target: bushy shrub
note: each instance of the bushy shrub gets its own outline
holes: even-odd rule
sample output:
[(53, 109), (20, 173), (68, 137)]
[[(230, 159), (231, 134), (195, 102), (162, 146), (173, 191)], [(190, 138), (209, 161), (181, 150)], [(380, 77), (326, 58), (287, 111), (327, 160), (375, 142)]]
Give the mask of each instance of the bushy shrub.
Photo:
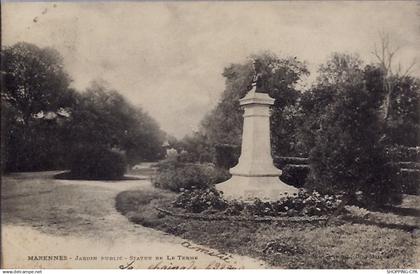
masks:
[(412, 169), (404, 169), (406, 170), (401, 170), (399, 173), (399, 180), (401, 181), (402, 193), (414, 195), (419, 195), (420, 193), (420, 170)]
[(407, 194), (417, 195), (420, 191), (420, 164), (417, 162), (420, 157), (420, 147), (410, 147), (399, 145), (395, 145), (386, 148), (386, 152), (388, 156), (395, 164), (399, 168), (398, 177), (398, 181), (400, 182), (401, 186), (402, 193)]
[(228, 176), (228, 171), (216, 168), (211, 164), (202, 164), (184, 163), (176, 161), (164, 161), (159, 164), (157, 174), (152, 181), (154, 185), (159, 188), (166, 189), (177, 192), (187, 189), (204, 189), (222, 181), (227, 180)]
[(218, 210), (223, 210), (228, 206), (227, 201), (223, 199), (221, 193), (214, 188), (215, 187), (211, 187), (206, 189), (192, 190), (192, 191), (187, 189), (182, 192), (173, 203), (174, 206), (186, 209), (191, 212), (198, 213), (207, 210), (211, 209)]
[(304, 165), (285, 165), (282, 169), (282, 174), (280, 178), (283, 181), (288, 184), (298, 188), (302, 188), (305, 185), (306, 179), (308, 175), (310, 170), (308, 165), (302, 164)]
[(73, 154), (70, 166), (71, 166), (71, 176), (80, 179), (90, 179), (109, 180), (120, 179), (124, 174), (126, 170), (126, 162), (124, 154), (120, 152), (108, 149), (108, 148), (100, 146), (85, 146), (77, 149)]
[(255, 200), (254, 203), (244, 207), (254, 215), (261, 216), (317, 216), (330, 214), (337, 208), (341, 201), (341, 195), (322, 195), (315, 191), (313, 192), (309, 192), (302, 189), (297, 195), (282, 198), (274, 202), (264, 202), (258, 199)]
[(220, 192), (213, 188), (202, 190), (186, 190), (181, 193), (173, 203), (174, 207), (183, 208), (188, 212), (199, 213), (205, 211), (219, 212), (227, 215), (262, 216), (317, 216), (331, 214), (338, 206), (341, 202), (341, 195), (322, 195), (317, 192), (309, 192), (302, 189), (297, 195), (282, 198), (277, 201), (271, 202), (264, 202), (258, 199), (251, 203), (248, 203), (236, 200), (230, 201), (225, 200)]
[[(396, 177), (398, 169), (386, 153), (384, 144), (380, 142), (382, 134), (379, 116), (381, 101), (384, 92), (382, 85), (383, 76), (380, 71), (368, 66), (363, 70), (358, 70), (352, 78), (338, 86), (338, 93), (335, 102), (329, 105), (320, 122), (321, 127), (316, 134), (315, 145), (310, 154), (310, 163), (311, 167), (310, 178), (305, 186), (319, 191), (323, 193), (336, 193), (343, 190), (353, 202), (363, 202), (365, 206), (373, 206), (399, 202), (401, 198), (401, 187)], [(360, 192), (362, 193), (359, 200), (355, 194)]]
[(216, 166), (226, 169), (228, 169), (236, 165), (238, 161), (240, 154), (240, 147), (226, 144), (219, 144), (215, 146), (215, 160)]
[(305, 157), (282, 157), (274, 156), (273, 159), (274, 165), (278, 168), (282, 170), (282, 174), (279, 178), (284, 182), (297, 188), (301, 188), (305, 185), (307, 177), (309, 173), (310, 168), (309, 167), (309, 159)]

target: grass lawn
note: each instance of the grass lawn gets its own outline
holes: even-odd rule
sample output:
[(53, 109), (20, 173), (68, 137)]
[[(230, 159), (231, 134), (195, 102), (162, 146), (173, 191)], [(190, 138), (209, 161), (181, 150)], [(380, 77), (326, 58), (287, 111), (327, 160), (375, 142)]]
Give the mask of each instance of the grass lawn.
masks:
[(116, 206), (118, 210), (133, 222), (179, 236), (185, 239), (226, 252), (239, 254), (261, 259), (269, 263), (272, 267), (283, 268), (411, 268), (420, 267), (417, 262), (419, 234), (418, 225), (420, 200), (420, 196), (407, 196), (400, 208), (388, 208), (387, 212), (370, 212), (362, 218), (358, 217), (351, 220), (334, 222), (326, 227), (319, 224), (297, 223), (292, 224), (272, 223), (258, 223), (246, 221), (205, 221), (179, 218), (166, 215), (156, 210), (155, 206), (179, 212), (179, 209), (171, 208), (171, 202), (177, 194), (160, 190), (149, 191), (129, 191), (121, 192), (116, 199)]

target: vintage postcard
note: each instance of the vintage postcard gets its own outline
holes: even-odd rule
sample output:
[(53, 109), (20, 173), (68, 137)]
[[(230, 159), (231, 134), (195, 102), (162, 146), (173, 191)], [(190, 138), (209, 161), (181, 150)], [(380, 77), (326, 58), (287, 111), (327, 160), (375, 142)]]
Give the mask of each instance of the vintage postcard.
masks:
[(59, 1), (1, 1), (1, 269), (362, 269), (408, 269), (414, 274), (419, 267), (420, 165), (420, 3), (414, 1)]

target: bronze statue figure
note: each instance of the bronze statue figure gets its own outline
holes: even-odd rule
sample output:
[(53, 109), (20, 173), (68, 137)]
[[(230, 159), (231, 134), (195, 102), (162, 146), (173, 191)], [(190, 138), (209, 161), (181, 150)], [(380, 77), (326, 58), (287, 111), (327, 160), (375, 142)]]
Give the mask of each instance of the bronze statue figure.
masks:
[(262, 71), (262, 65), (259, 59), (253, 59), (252, 65), (253, 65), (254, 74), (251, 82), (247, 89), (250, 90), (254, 88), (255, 86), (255, 92), (263, 93), (267, 93), (267, 92), (264, 88), (265, 76), (263, 72)]

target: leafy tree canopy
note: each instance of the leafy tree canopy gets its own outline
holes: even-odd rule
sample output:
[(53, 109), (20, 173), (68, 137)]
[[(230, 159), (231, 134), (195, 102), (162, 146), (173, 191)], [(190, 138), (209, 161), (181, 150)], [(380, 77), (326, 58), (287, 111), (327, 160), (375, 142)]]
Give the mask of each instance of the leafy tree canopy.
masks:
[(2, 62), (2, 72), (3, 82), (2, 99), (13, 107), (16, 111), (18, 115), (17, 119), (25, 124), (28, 123), (32, 116), (40, 112), (57, 111), (61, 108), (71, 107), (73, 101), (73, 91), (69, 88), (70, 78), (63, 68), (63, 61), (61, 56), (56, 50), (49, 48), (40, 48), (32, 44), (20, 42), (10, 47), (4, 48), (1, 54)]
[(126, 152), (127, 157), (130, 164), (134, 164), (140, 161), (149, 160), (154, 160), (163, 156), (162, 146), (164, 137), (164, 133), (160, 129), (157, 123), (146, 113), (140, 108), (132, 105), (121, 95), (115, 90), (110, 89), (97, 82), (93, 82), (91, 86), (83, 93), (79, 95), (77, 107), (72, 118), (70, 134), (70, 138), (83, 145), (101, 144), (111, 148), (114, 147)]
[[(380, 113), (380, 108), (386, 92), (382, 84), (383, 74), (382, 70), (369, 65), (361, 68), (360, 63), (347, 70), (351, 73), (351, 77), (344, 77), (342, 73), (337, 79), (335, 70), (328, 70), (323, 72), (332, 74), (328, 81), (324, 82), (317, 86), (317, 91), (321, 91), (321, 97), (326, 94), (335, 93), (332, 97), (327, 96), (329, 102), (322, 111), (318, 119), (319, 124), (315, 134), (314, 146), (310, 153), (311, 175), (311, 183), (313, 187), (323, 192), (334, 192), (343, 191), (354, 198), (358, 190), (363, 193), (364, 201), (372, 204), (383, 204), (387, 202), (398, 200), (400, 192), (398, 181), (395, 179), (396, 171), (385, 152), (384, 145), (381, 141), (383, 126)], [(348, 56), (342, 55), (344, 61)], [(337, 60), (337, 54), (332, 60)]]
[(132, 105), (115, 90), (110, 89), (101, 84), (95, 83), (84, 92), (80, 93), (70, 88), (71, 79), (64, 69), (62, 56), (55, 50), (50, 48), (40, 48), (35, 45), (21, 42), (3, 49), (1, 54), (2, 66), (1, 74), (2, 78), (2, 168), (11, 171), (44, 170), (49, 169), (67, 169), (71, 151), (83, 151), (83, 146), (100, 146), (106, 149), (112, 148), (125, 152), (130, 164), (145, 160), (152, 160), (163, 157), (162, 152), (163, 133), (156, 122), (146, 113), (139, 108)]
[(210, 144), (229, 144), (239, 146), (241, 142), (242, 126), (242, 111), (239, 105), (239, 99), (245, 96), (253, 74), (252, 63), (252, 59), (258, 59), (261, 64), (262, 70), (266, 77), (265, 87), (270, 96), (276, 99), (275, 104), (272, 109), (271, 127), (272, 131), (272, 143), (275, 153), (287, 153), (292, 150), (295, 143), (294, 126), (291, 116), (295, 113), (291, 109), (299, 97), (299, 92), (296, 87), (297, 83), (301, 78), (309, 73), (304, 63), (298, 61), (296, 57), (287, 57), (281, 58), (270, 52), (265, 52), (260, 54), (250, 56), (247, 62), (240, 64), (232, 64), (224, 70), (223, 75), (225, 78), (225, 89), (219, 102), (215, 109), (209, 113), (201, 123), (201, 132), (207, 137)]

